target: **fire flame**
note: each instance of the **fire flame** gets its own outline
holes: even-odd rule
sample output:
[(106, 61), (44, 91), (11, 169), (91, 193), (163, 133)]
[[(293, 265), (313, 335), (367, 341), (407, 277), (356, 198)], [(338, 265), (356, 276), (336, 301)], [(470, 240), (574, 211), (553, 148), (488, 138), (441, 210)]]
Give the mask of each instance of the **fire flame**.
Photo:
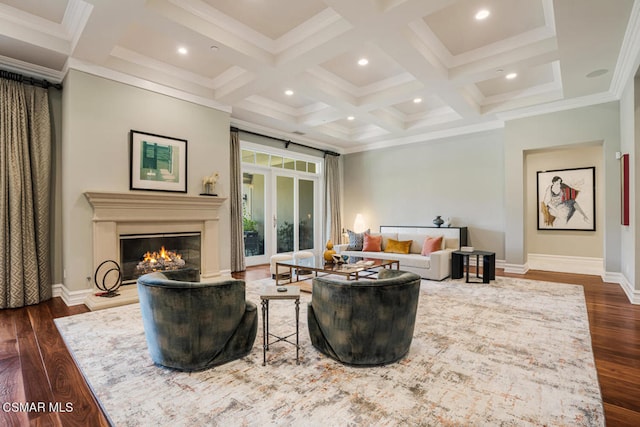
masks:
[(182, 259), (182, 255), (172, 251), (166, 250), (164, 246), (162, 246), (159, 252), (146, 252), (143, 256), (142, 261), (138, 263), (137, 269), (143, 271), (156, 271), (156, 267), (161, 270), (166, 269), (174, 269), (183, 267), (185, 263)]

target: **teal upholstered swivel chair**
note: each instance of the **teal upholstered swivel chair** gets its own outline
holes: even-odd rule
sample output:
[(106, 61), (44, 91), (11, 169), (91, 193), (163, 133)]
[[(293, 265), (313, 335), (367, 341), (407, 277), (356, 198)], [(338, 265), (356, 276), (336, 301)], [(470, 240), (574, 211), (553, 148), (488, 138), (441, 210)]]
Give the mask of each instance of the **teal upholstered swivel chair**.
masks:
[(186, 277), (183, 271), (172, 271), (151, 273), (139, 277), (137, 283), (145, 335), (151, 357), (155, 363), (172, 368), (187, 371), (201, 370), (245, 356), (251, 351), (257, 332), (257, 312), (255, 304), (245, 300), (245, 281), (231, 279), (210, 283), (188, 281), (194, 277)]
[(378, 280), (347, 281), (326, 277), (313, 278), (312, 300), (308, 305), (308, 329), (313, 346), (326, 355), (345, 364), (356, 365), (383, 365), (398, 361), (408, 353), (412, 341), (419, 296), (420, 278), (417, 274), (395, 270), (386, 269), (379, 271)]

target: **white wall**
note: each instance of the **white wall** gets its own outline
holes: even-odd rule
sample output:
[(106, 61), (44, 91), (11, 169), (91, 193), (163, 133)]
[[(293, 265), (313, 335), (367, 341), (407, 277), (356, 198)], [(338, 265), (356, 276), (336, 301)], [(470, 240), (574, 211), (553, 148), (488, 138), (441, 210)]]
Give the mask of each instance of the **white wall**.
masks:
[[(639, 273), (636, 269), (640, 268), (637, 259), (640, 254), (638, 250), (636, 232), (640, 211), (637, 206), (640, 201), (636, 196), (636, 181), (638, 177), (636, 171), (640, 163), (637, 156), (640, 151), (636, 149), (636, 140), (640, 142), (640, 92), (639, 79), (631, 79), (620, 100), (621, 130), (621, 144), (620, 151), (624, 154), (629, 154), (630, 170), (630, 226), (621, 226), (621, 272), (629, 284), (635, 284)], [(635, 289), (640, 291), (640, 285), (636, 284)]]
[[(596, 205), (597, 215), (600, 219), (603, 229), (602, 242), (605, 272), (620, 272), (620, 179), (619, 162), (615, 157), (615, 153), (620, 150), (620, 122), (618, 101), (598, 105), (514, 120), (506, 122), (505, 163), (507, 209), (506, 216), (506, 271), (516, 271), (526, 266), (528, 249), (526, 223), (522, 220), (528, 215), (535, 215), (535, 212), (524, 212), (528, 204), (525, 188), (526, 153), (535, 150), (542, 151), (583, 147), (597, 141), (601, 141), (602, 151), (602, 185), (596, 191), (602, 194), (601, 204)], [(576, 254), (582, 242), (580, 237), (567, 233), (567, 244), (575, 248)], [(573, 160), (570, 156), (566, 161), (554, 164), (555, 169), (563, 165), (573, 168)]]
[[(129, 192), (129, 131), (133, 129), (188, 140), (188, 195), (196, 195), (202, 192), (201, 178), (217, 171), (221, 174), (216, 189), (222, 197), (229, 196), (229, 113), (223, 112), (70, 69), (65, 80), (62, 103), (62, 194), (63, 232), (62, 236), (64, 277), (62, 282), (71, 292), (92, 287), (87, 277), (93, 277), (92, 252), (92, 209), (83, 193), (87, 191), (106, 191)], [(230, 252), (224, 248), (230, 248), (229, 223), (229, 203), (225, 202), (220, 213), (220, 269), (230, 270)]]
[(502, 130), (497, 130), (452, 138), (345, 155), (343, 161), (344, 176), (343, 227), (351, 229), (357, 212), (363, 214), (367, 227), (377, 232), (380, 225), (398, 225), (431, 226), (434, 218), (439, 214), (444, 219), (451, 217), (453, 226), (469, 226), (469, 244), (482, 249), (496, 252), (496, 259), (504, 259), (505, 200), (504, 195), (504, 134)]

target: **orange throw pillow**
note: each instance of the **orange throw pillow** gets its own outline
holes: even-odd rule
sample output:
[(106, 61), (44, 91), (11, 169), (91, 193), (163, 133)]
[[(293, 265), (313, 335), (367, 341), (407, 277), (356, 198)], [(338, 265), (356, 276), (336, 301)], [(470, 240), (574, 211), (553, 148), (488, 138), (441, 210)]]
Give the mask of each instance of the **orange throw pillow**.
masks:
[(388, 239), (387, 245), (384, 252), (391, 253), (408, 254), (411, 246), (412, 240), (400, 241), (392, 239)]
[(422, 250), (421, 255), (425, 256), (429, 255), (433, 252), (437, 251), (441, 249), (442, 245), (443, 236), (435, 237), (427, 236), (424, 241)]
[(380, 235), (376, 236), (365, 233), (363, 247), (362, 251), (375, 252), (380, 252), (381, 250), (382, 236)]

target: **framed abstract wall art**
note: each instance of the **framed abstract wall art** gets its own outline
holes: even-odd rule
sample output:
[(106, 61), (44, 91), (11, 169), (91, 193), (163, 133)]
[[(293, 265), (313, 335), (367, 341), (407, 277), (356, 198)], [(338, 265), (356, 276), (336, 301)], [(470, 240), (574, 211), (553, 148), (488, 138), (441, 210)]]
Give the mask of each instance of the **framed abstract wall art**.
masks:
[(595, 167), (541, 171), (537, 171), (537, 230), (568, 230), (595, 231)]
[(158, 135), (139, 131), (130, 130), (130, 190), (147, 190), (177, 192), (187, 193), (187, 140)]

